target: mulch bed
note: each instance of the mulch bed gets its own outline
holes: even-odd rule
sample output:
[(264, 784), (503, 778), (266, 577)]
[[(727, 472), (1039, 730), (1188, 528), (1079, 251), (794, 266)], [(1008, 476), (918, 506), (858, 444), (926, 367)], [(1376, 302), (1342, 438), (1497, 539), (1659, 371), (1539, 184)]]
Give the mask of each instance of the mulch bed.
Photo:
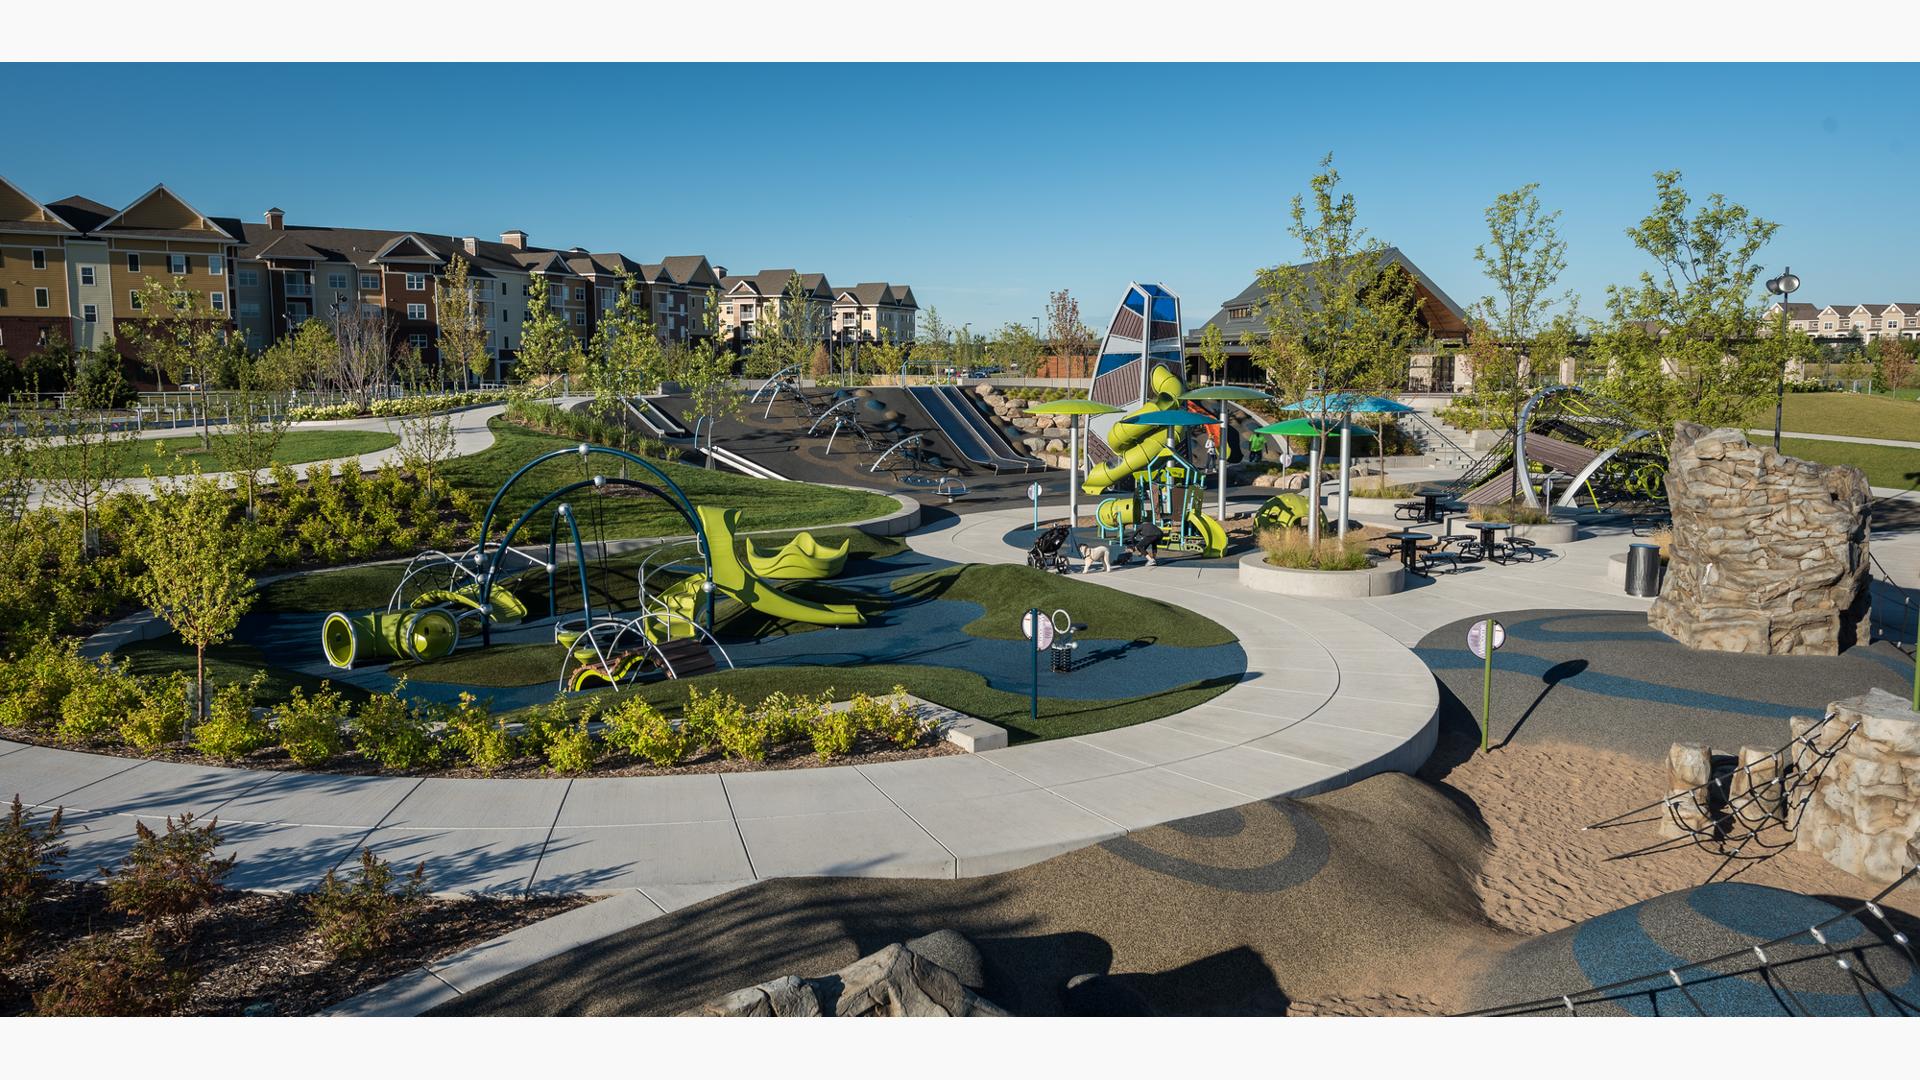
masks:
[[(132, 759), (266, 771), (406, 777), (525, 779), (553, 778), (540, 757), (520, 757), (490, 775), (468, 766), (413, 770), (386, 769), (350, 750), (323, 766), (307, 767), (295, 764), (281, 747), (266, 748), (232, 762), (209, 758), (181, 744), (142, 751), (118, 743), (80, 746), (62, 743), (41, 732), (0, 726), (0, 738), (27, 744)], [(863, 765), (964, 753), (958, 746), (944, 740), (902, 750), (876, 736), (862, 736), (849, 753), (822, 762), (804, 740), (776, 747), (762, 763), (728, 758), (717, 750), (689, 758), (679, 766), (659, 767), (627, 754), (614, 752), (601, 757), (583, 777), (613, 777), (773, 771), (826, 766)], [(11, 793), (0, 793), (1, 801)]]
[[(581, 895), (517, 899), (486, 897), (422, 900), (408, 917), (395, 942), (378, 956), (336, 962), (312, 934), (301, 895), (232, 891), (189, 920), (186, 944), (164, 944), (170, 962), (196, 973), (191, 993), (180, 1015), (213, 1016), (261, 1015), (306, 1016), (344, 1001), (411, 970), (507, 932), (591, 902)], [(33, 1014), (32, 995), (46, 986), (51, 966), (59, 952), (94, 931), (134, 939), (147, 932), (139, 921), (108, 910), (104, 885), (90, 882), (60, 882), (34, 907), (34, 935), (25, 959), (0, 969), (0, 1016)]]

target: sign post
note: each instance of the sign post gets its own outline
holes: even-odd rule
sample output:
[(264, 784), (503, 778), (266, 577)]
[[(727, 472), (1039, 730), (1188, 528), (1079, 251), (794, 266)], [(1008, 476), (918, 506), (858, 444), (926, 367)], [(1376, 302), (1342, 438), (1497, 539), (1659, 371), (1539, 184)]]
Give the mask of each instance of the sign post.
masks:
[(1039, 528), (1039, 518), (1038, 505), (1042, 492), (1042, 485), (1038, 482), (1030, 483), (1027, 493), (1033, 507), (1033, 531), (1038, 534)]
[(1037, 722), (1038, 704), (1039, 656), (1050, 648), (1054, 637), (1054, 624), (1050, 618), (1042, 618), (1039, 608), (1031, 608), (1022, 618), (1022, 635), (1033, 642), (1030, 719)]
[(1468, 628), (1468, 643), (1471, 653), (1484, 661), (1483, 682), (1483, 703), (1481, 713), (1481, 731), (1480, 750), (1485, 754), (1489, 749), (1491, 690), (1491, 676), (1493, 668), (1493, 654), (1504, 645), (1506, 633), (1503, 625), (1489, 616), (1483, 621), (1476, 622)]

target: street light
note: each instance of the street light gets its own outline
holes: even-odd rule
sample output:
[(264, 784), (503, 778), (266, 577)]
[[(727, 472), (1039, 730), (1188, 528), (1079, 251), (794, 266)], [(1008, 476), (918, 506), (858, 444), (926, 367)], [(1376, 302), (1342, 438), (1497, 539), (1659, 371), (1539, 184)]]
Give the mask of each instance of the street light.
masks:
[[(1782, 311), (1791, 318), (1787, 305), (1792, 293), (1801, 287), (1801, 280), (1787, 267), (1782, 274), (1767, 281), (1764, 285), (1770, 294), (1781, 296)], [(1783, 357), (1777, 385), (1775, 425), (1773, 447), (1776, 452), (1780, 452), (1781, 444), (1784, 396), (1784, 380), (1787, 360)]]

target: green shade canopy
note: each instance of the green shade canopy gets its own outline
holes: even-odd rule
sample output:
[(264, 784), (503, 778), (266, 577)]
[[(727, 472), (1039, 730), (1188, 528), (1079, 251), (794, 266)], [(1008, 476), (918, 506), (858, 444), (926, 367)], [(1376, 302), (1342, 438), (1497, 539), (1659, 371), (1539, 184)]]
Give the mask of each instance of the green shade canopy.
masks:
[(1245, 400), (1271, 400), (1272, 395), (1251, 387), (1225, 384), (1192, 389), (1180, 395), (1182, 400), (1197, 401)]
[(1139, 425), (1168, 426), (1172, 427), (1210, 425), (1218, 422), (1214, 417), (1182, 409), (1149, 412), (1125, 419), (1123, 423)]
[[(1338, 435), (1341, 429), (1337, 423), (1323, 425), (1311, 419), (1303, 417), (1273, 423), (1254, 429), (1255, 433), (1266, 435), (1275, 435), (1297, 437), (1316, 437), (1326, 435)], [(1372, 437), (1376, 432), (1360, 427), (1354, 427), (1350, 429), (1351, 436), (1362, 437)]]
[(1096, 415), (1126, 411), (1120, 407), (1101, 403), (1085, 399), (1061, 399), (1030, 407), (1026, 411), (1031, 414), (1042, 415)]

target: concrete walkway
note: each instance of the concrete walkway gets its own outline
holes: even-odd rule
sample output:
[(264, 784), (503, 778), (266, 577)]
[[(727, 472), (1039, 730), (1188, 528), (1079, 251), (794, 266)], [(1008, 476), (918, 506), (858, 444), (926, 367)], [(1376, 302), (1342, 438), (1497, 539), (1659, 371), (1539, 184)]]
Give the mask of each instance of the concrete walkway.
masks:
[[(1782, 438), (1800, 439), (1817, 441), (1846, 442), (1898, 448), (1920, 449), (1920, 441), (1892, 440), (1845, 435), (1782, 431)], [(1765, 437), (1770, 447), (1773, 429), (1766, 429), (1747, 429), (1747, 434)]]
[[(495, 441), (488, 422), (505, 412), (506, 405), (496, 404), (459, 410), (452, 413), (454, 445), (450, 457), (463, 457), (484, 451)], [(288, 431), (375, 431), (400, 437), (400, 418), (363, 417), (345, 420), (307, 421), (290, 424)], [(389, 464), (401, 465), (401, 447), (397, 445), (352, 458), (335, 459), (329, 462), (332, 472), (338, 474), (342, 468), (355, 467), (364, 472), (376, 471)], [(139, 435), (140, 440), (170, 439), (183, 442), (199, 440), (200, 429), (150, 430)], [(122, 479), (108, 492), (130, 492), (149, 495), (154, 485), (143, 476)], [(28, 505), (34, 508), (53, 503), (40, 484), (35, 484), (28, 494)], [(211, 472), (201, 474), (229, 489), (238, 486), (238, 475), (227, 472)], [(271, 475), (263, 473), (260, 480), (263, 487), (272, 484)], [(312, 462), (292, 467), (302, 475)], [(217, 426), (209, 431), (215, 435), (224, 434), (224, 429)], [(564, 406), (581, 399), (561, 400)]]

